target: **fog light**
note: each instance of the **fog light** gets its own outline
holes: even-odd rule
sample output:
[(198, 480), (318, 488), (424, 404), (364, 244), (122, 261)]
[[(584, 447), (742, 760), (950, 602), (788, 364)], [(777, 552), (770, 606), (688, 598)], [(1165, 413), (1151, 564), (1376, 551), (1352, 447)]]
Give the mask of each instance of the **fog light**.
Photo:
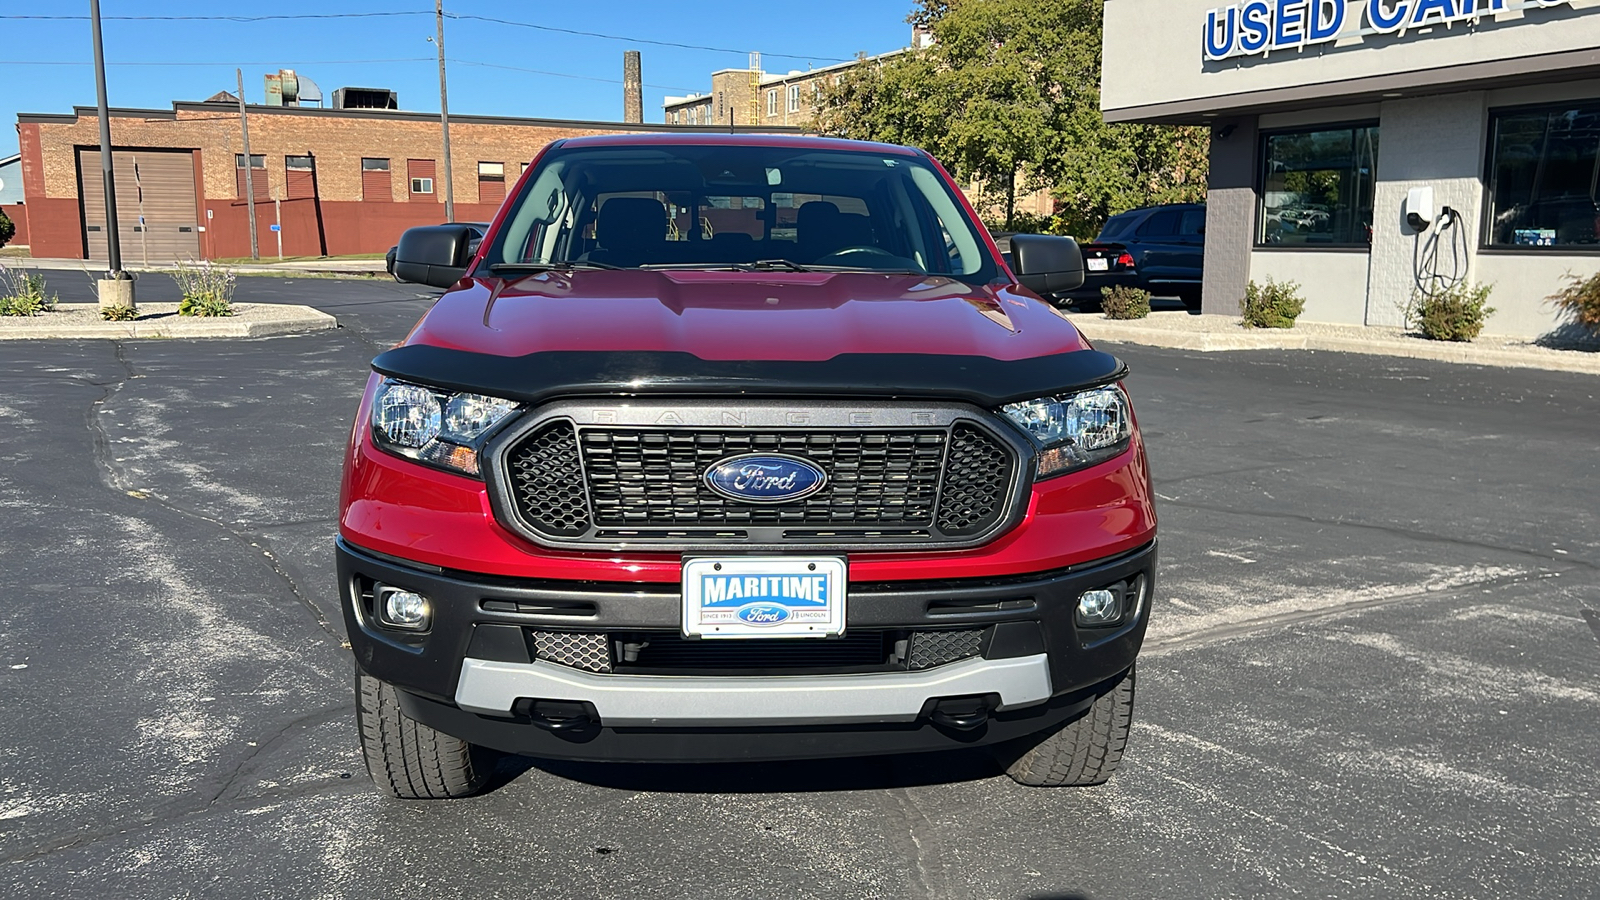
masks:
[(398, 590), (390, 590), (382, 594), (379, 617), (383, 624), (397, 628), (418, 631), (426, 630), (430, 622), (430, 604), (426, 597), (414, 592)]
[(1099, 626), (1116, 623), (1122, 616), (1121, 592), (1105, 589), (1085, 591), (1079, 598), (1076, 617), (1079, 625), (1088, 626)]

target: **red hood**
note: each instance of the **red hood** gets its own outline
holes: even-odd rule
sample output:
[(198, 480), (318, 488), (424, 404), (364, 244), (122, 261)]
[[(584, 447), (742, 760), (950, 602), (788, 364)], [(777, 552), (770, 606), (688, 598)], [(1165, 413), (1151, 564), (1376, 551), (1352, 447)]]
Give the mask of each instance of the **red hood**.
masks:
[(406, 341), (503, 356), (519, 356), (542, 351), (684, 351), (706, 360), (827, 360), (844, 353), (912, 353), (976, 356), (1002, 360), (1025, 359), (1088, 348), (1076, 329), (1047, 304), (1007, 286), (972, 286), (946, 277), (843, 273), (760, 273), (634, 270), (551, 272), (511, 280), (477, 279), (444, 295)]

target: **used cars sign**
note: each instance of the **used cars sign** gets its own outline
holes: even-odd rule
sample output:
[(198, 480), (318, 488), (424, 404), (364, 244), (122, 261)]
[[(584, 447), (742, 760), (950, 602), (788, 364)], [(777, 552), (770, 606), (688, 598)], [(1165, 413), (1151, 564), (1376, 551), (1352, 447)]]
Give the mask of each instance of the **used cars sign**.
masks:
[(1483, 17), (1570, 4), (1570, 0), (1365, 0), (1359, 3), (1348, 3), (1343, 0), (1251, 0), (1208, 11), (1203, 43), (1207, 61), (1289, 50), (1360, 36), (1401, 32), (1411, 29), (1478, 20)]

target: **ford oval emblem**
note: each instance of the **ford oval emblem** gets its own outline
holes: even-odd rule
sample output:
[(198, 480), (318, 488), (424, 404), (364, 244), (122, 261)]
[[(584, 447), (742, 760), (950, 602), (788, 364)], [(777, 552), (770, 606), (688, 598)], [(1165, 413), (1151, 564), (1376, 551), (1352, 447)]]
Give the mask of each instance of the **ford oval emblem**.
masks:
[(797, 500), (814, 494), (827, 486), (827, 473), (814, 463), (801, 457), (777, 454), (744, 454), (723, 459), (712, 465), (705, 473), (704, 482), (713, 492), (730, 499), (753, 503), (782, 503)]
[(782, 623), (789, 619), (791, 613), (787, 608), (776, 605), (758, 603), (745, 606), (739, 609), (736, 615), (741, 621), (753, 626), (774, 626)]

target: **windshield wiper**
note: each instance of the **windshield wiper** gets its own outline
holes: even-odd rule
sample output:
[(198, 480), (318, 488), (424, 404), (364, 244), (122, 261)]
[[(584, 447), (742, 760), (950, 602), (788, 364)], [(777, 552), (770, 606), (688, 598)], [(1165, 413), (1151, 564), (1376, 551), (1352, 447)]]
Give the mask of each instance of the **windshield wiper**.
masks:
[(547, 271), (568, 271), (581, 269), (600, 270), (618, 270), (623, 267), (602, 263), (583, 261), (555, 261), (551, 262), (496, 263), (489, 266), (490, 271), (495, 274), (518, 273), (535, 273)]
[(786, 259), (766, 259), (752, 262), (748, 264), (740, 264), (735, 267), (751, 271), (760, 271), (783, 270), (797, 272), (813, 271), (811, 267)]

